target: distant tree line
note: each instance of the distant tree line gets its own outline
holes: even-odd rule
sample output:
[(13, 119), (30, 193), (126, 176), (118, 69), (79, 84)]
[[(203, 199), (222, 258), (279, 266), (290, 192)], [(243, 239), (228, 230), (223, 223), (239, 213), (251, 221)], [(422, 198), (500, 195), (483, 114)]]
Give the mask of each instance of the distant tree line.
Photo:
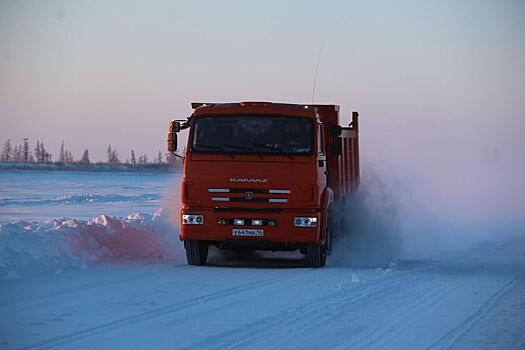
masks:
[(11, 140), (7, 140), (4, 145), (0, 157), (1, 162), (30, 163), (48, 163), (52, 162), (52, 154), (47, 151), (43, 142), (41, 141), (37, 141), (35, 148), (31, 151), (28, 138), (23, 138), (21, 145), (13, 145)]
[[(43, 141), (38, 140), (34, 149), (31, 150), (28, 138), (23, 138), (21, 145), (13, 145), (10, 139), (4, 143), (0, 157), (0, 162), (23, 163), (44, 163), (67, 164), (91, 164), (88, 149), (84, 150), (79, 160), (75, 160), (71, 151), (67, 149), (62, 139), (57, 161), (53, 161), (53, 155), (47, 150)], [(171, 153), (162, 154), (161, 150), (151, 162), (145, 153), (136, 158), (134, 150), (131, 150), (131, 156), (124, 161), (120, 161), (117, 149), (108, 144), (107, 151), (107, 164), (114, 165), (129, 165), (133, 166), (156, 165), (175, 165), (180, 163), (180, 159)]]
[(133, 149), (131, 151), (130, 158), (126, 158), (123, 162), (119, 159), (118, 151), (109, 144), (107, 148), (107, 164), (121, 165), (120, 164), (135, 166), (136, 165), (155, 165), (153, 164), (162, 165), (175, 165), (179, 162), (179, 158), (174, 155), (170, 153), (165, 153), (164, 158), (161, 151), (159, 150), (155, 158), (151, 161), (145, 153), (141, 155), (137, 158)]

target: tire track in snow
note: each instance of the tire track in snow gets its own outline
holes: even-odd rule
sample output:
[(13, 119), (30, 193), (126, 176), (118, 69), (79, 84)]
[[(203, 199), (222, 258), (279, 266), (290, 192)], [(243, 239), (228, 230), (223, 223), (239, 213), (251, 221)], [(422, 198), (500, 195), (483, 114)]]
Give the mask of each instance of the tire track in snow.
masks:
[[(354, 340), (350, 345), (347, 340), (337, 348), (344, 349), (351, 345), (352, 348), (391, 348), (396, 341), (402, 337), (404, 329), (399, 328), (398, 324), (408, 324), (413, 317), (415, 319), (429, 309), (434, 309), (439, 310), (441, 306), (446, 305), (452, 301), (455, 296), (462, 294), (464, 287), (468, 288), (471, 284), (470, 280), (471, 274), (461, 274), (454, 275), (445, 274), (440, 278), (434, 277), (431, 285), (440, 291), (438, 298), (432, 291), (432, 300), (427, 300), (429, 296), (425, 295), (417, 299), (419, 300), (423, 299), (421, 304), (416, 303), (418, 312), (414, 312), (414, 309), (406, 306), (414, 305), (411, 300), (399, 303), (404, 307), (401, 309), (396, 309), (390, 318), (381, 318), (381, 322), (372, 324), (373, 328), (368, 331), (362, 338), (361, 343), (356, 343)], [(516, 255), (521, 255), (520, 247), (524, 244), (515, 244), (518, 242), (523, 242), (523, 240), (511, 238), (495, 246), (487, 246), (487, 244), (482, 244), (473, 249), (467, 258), (469, 262), (475, 259), (482, 258), (483, 262), (487, 260), (492, 261), (492, 257), (504, 254), (507, 259), (514, 260)], [(432, 270), (436, 270), (438, 276), (441, 275), (440, 270), (447, 271), (450, 263), (454, 264), (461, 263), (465, 260), (446, 260), (446, 259), (435, 266)], [(448, 349), (451, 346), (443, 346)], [(434, 340), (428, 339), (429, 343)]]
[(171, 304), (112, 321), (104, 323), (100, 325), (87, 328), (83, 330), (45, 340), (41, 342), (21, 348), (22, 349), (45, 349), (68, 344), (131, 325), (137, 323), (168, 315), (175, 312), (185, 310), (202, 304), (202, 303), (216, 300), (271, 284), (299, 277), (313, 269), (306, 269), (300, 273), (292, 276), (288, 274), (282, 274), (278, 276), (250, 283), (245, 285), (234, 287), (224, 289)]
[[(399, 324), (405, 324), (428, 309), (435, 309), (439, 310), (442, 305), (446, 305), (457, 295), (461, 294), (464, 286), (468, 287), (470, 283), (469, 279), (470, 275), (459, 274), (454, 276), (447, 274), (440, 278), (433, 277), (432, 284), (439, 292), (437, 299), (432, 291), (432, 300), (427, 300), (429, 295), (421, 296), (418, 300), (423, 299), (421, 304), (416, 304), (418, 309), (407, 307), (407, 305), (414, 305), (410, 301), (400, 303), (403, 307), (400, 313), (398, 308), (390, 318), (382, 318), (380, 323), (373, 323), (373, 328), (362, 337), (361, 343), (351, 342), (351, 348), (387, 348), (392, 347), (394, 342), (400, 337), (400, 333), (404, 330), (398, 327)], [(488, 247), (485, 243), (472, 250), (470, 255), (467, 260), (483, 257), (485, 260), (498, 252), (496, 255), (504, 253), (510, 260), (514, 256), (521, 245), (515, 245), (521, 240), (509, 239), (494, 247)], [(433, 267), (438, 273), (442, 267), (447, 272), (447, 265), (463, 261), (449, 261), (446, 260)], [(349, 345), (347, 340), (337, 348), (343, 349), (348, 348), (343, 345)], [(495, 296), (492, 296), (484, 305), (489, 302)], [(441, 346), (440, 348), (448, 348), (451, 346)], [(492, 248), (488, 252), (486, 248)]]
[(459, 339), (469, 331), (472, 327), (486, 316), (510, 290), (523, 281), (525, 276), (523, 274), (514, 280), (506, 284), (502, 287), (494, 294), (474, 313), (453, 329), (443, 336), (433, 344), (427, 348), (428, 350), (447, 348), (447, 349), (452, 348)]
[[(396, 290), (412, 283), (421, 283), (421, 278), (414, 276), (406, 276), (405, 279), (395, 281), (389, 284), (382, 284), (373, 289), (367, 290), (359, 294), (332, 300), (328, 305), (324, 304), (317, 305), (316, 310), (306, 315), (301, 316), (291, 321), (292, 323), (303, 322), (306, 326), (297, 328), (303, 335), (307, 333), (332, 322), (333, 319), (338, 319), (337, 315), (344, 314), (351, 314), (352, 310), (351, 306), (359, 302), (384, 298), (385, 291)], [(382, 328), (374, 324), (376, 327), (375, 331), (371, 331), (369, 327), (364, 331), (368, 334), (359, 333), (358, 339), (366, 342), (370, 342), (370, 340), (380, 338), (376, 332)], [(352, 343), (351, 348), (368, 348), (364, 346), (355, 345), (355, 338), (352, 338)], [(425, 288), (432, 291), (432, 285)], [(341, 349), (347, 349), (348, 345), (344, 345)], [(430, 282), (430, 278), (423, 282)], [(339, 348), (340, 344), (337, 345), (333, 344)]]
[(4, 308), (23, 303), (36, 302), (58, 296), (66, 295), (72, 293), (87, 290), (99, 288), (130, 281), (134, 281), (146, 277), (155, 276), (163, 273), (167, 271), (189, 268), (185, 265), (180, 266), (171, 266), (167, 268), (125, 276), (117, 278), (94, 282), (72, 287), (30, 296), (26, 296), (9, 300), (0, 304), (0, 308)]
[[(354, 303), (379, 294), (386, 290), (417, 280), (421, 277), (410, 274), (400, 278), (392, 276), (390, 282), (384, 282), (379, 285), (373, 284), (368, 286), (362, 285), (359, 291), (346, 296), (344, 291), (338, 290), (329, 292), (319, 296), (314, 299), (289, 308), (274, 314), (243, 325), (241, 329), (229, 330), (207, 338), (186, 348), (186, 349), (197, 348), (231, 349), (248, 347), (255, 344), (262, 345), (258, 342), (274, 338), (275, 329), (283, 329), (292, 324), (294, 328), (305, 332), (317, 328), (319, 324), (324, 324), (336, 314), (343, 304)], [(436, 264), (432, 264), (410, 272), (429, 269)], [(321, 312), (324, 317), (318, 317)], [(384, 281), (383, 278), (377, 281)], [(343, 297), (339, 297), (342, 293)]]
[[(387, 348), (392, 338), (399, 337), (399, 324), (415, 318), (426, 310), (447, 303), (451, 294), (458, 294), (462, 291), (456, 287), (450, 288), (436, 288), (436, 279), (427, 278), (422, 282), (420, 278), (416, 280), (418, 284), (425, 283), (424, 289), (418, 290), (419, 297), (410, 299), (410, 295), (404, 295), (408, 297), (409, 301), (398, 303), (402, 306), (396, 309), (392, 316), (384, 318), (379, 322), (375, 322), (356, 338), (351, 338), (351, 347), (361, 349), (380, 349)], [(345, 341), (338, 345), (336, 349), (343, 349), (347, 348), (349, 341)], [(456, 277), (454, 280), (460, 279), (460, 277)]]

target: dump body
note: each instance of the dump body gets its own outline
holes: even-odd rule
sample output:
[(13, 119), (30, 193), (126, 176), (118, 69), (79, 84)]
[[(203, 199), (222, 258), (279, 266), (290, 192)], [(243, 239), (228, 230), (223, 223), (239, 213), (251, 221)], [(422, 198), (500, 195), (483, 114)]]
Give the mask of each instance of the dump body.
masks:
[(307, 255), (310, 249), (328, 250), (330, 227), (329, 208), (335, 201), (340, 200), (349, 192), (357, 189), (359, 182), (359, 161), (357, 113), (353, 113), (351, 126), (344, 128), (339, 127), (339, 107), (335, 105), (303, 105), (262, 102), (244, 102), (223, 104), (192, 104), (194, 111), (181, 128), (190, 128), (184, 161), (184, 174), (181, 193), (182, 201), (180, 238), (185, 242), (189, 263), (203, 260), (195, 259), (211, 245), (226, 249), (300, 250)]

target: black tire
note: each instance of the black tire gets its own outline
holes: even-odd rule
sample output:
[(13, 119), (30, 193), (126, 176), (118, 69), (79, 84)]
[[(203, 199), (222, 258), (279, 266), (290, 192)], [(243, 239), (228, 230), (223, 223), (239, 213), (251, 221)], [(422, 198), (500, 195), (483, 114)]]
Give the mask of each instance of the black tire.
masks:
[(307, 244), (306, 261), (307, 267), (318, 268), (325, 266), (326, 260), (326, 246), (321, 244), (310, 243)]
[(208, 255), (208, 246), (207, 242), (196, 240), (185, 240), (185, 244), (186, 256), (188, 265), (198, 265), (202, 266), (206, 264), (207, 259)]

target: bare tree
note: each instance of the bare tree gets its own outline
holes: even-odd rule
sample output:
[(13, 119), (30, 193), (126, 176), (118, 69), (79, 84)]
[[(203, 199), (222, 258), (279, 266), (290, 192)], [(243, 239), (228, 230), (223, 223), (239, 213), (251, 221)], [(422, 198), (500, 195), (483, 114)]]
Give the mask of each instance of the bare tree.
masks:
[(47, 160), (47, 152), (42, 141), (40, 141), (40, 148), (39, 153), (40, 151), (41, 162), (46, 162)]
[(111, 146), (109, 143), (107, 150), (107, 163), (111, 164), (112, 163), (113, 151)]
[(13, 154), (13, 161), (19, 163), (22, 161), (22, 146), (18, 145), (19, 146), (15, 146)]
[(62, 140), (61, 143), (59, 155), (59, 159), (58, 161), (62, 163), (66, 162), (66, 153), (64, 144), (64, 140)]
[(170, 165), (175, 165), (177, 161), (177, 157), (174, 154), (170, 153), (166, 153), (165, 162)]
[(116, 149), (113, 149), (112, 154), (112, 159), (111, 164), (120, 164), (120, 161), (118, 157), (118, 153)]
[(130, 163), (133, 165), (135, 165), (137, 163), (136, 160), (134, 150), (131, 150), (131, 159)]
[(74, 161), (71, 151), (67, 150), (65, 152), (65, 162), (68, 163), (73, 163)]
[(148, 158), (146, 154), (144, 154), (140, 156), (138, 160), (138, 164), (144, 165), (148, 163)]
[(184, 146), (184, 149), (180, 152), (173, 153), (169, 152), (165, 154), (166, 163), (170, 165), (177, 165), (177, 163), (182, 163), (183, 161), (183, 156), (186, 152), (186, 148)]
[(13, 149), (10, 140), (7, 140), (4, 145), (1, 156), (1, 161), (4, 162), (10, 162), (13, 156)]
[(34, 151), (34, 156), (36, 160), (36, 162), (41, 162), (40, 145), (40, 141), (37, 140), (37, 142)]
[(39, 150), (38, 152), (40, 156), (40, 160), (38, 161), (42, 162), (47, 163), (52, 161), (52, 154), (48, 152), (45, 148), (43, 141), (40, 141), (39, 146)]
[(90, 163), (89, 154), (88, 150), (86, 148), (83, 152), (80, 162), (80, 163), (84, 164), (88, 164)]
[(156, 159), (156, 163), (158, 164), (162, 164), (163, 162), (162, 158), (162, 154), (160, 150), (159, 149), (158, 154)]
[(110, 164), (120, 164), (120, 160), (118, 158), (118, 154), (117, 150), (112, 148), (111, 145), (108, 145), (107, 152), (107, 162)]
[(26, 163), (30, 161), (30, 155), (28, 138), (26, 137), (27, 138), (23, 138), (22, 155), (22, 161)]

